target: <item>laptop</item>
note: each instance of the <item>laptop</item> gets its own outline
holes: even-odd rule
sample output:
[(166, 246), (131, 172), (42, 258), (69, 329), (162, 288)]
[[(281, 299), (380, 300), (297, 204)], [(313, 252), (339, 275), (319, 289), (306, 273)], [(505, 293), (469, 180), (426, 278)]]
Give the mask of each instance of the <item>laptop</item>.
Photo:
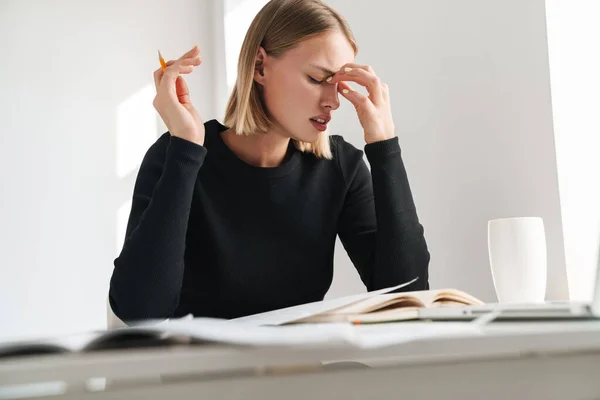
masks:
[(596, 279), (592, 301), (588, 303), (567, 301), (550, 301), (542, 303), (492, 303), (474, 306), (454, 307), (424, 308), (419, 310), (419, 319), (424, 320), (473, 320), (481, 317), (487, 320), (555, 320), (600, 319), (600, 248), (597, 256)]

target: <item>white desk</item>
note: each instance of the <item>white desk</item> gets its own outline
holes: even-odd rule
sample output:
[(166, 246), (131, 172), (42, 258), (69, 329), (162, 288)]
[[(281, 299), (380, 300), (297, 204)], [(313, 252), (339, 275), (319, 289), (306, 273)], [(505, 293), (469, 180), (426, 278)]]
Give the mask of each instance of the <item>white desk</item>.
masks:
[[(472, 337), (454, 337), (441, 340), (431, 339), (379, 349), (368, 350), (348, 349), (301, 349), (236, 348), (224, 346), (198, 346), (132, 350), (127, 352), (109, 351), (98, 353), (44, 356), (9, 359), (0, 362), (0, 386), (49, 381), (65, 381), (73, 383), (74, 389), (62, 394), (61, 399), (174, 399), (185, 398), (230, 399), (300, 399), (337, 398), (350, 399), (385, 398), (504, 399), (583, 399), (600, 398), (600, 321), (581, 322), (497, 323), (487, 326), (484, 335)], [(93, 377), (103, 377), (121, 382), (99, 392), (86, 392), (81, 382)], [(372, 368), (347, 368), (342, 365), (322, 365), (321, 361), (339, 361), (354, 360), (370, 364)]]

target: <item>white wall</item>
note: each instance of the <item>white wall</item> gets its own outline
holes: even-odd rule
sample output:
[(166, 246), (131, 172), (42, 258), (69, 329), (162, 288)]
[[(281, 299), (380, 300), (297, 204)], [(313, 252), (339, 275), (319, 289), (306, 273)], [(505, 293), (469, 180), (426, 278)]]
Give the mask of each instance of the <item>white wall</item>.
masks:
[(555, 135), (565, 248), (570, 298), (583, 301), (591, 299), (596, 271), (600, 238), (600, 122), (598, 115), (600, 108), (600, 55), (598, 48), (600, 37), (600, 3), (596, 0), (546, 0), (552, 96)]
[[(430, 282), (433, 287), (459, 287), (487, 301), (496, 301), (487, 254), (487, 220), (494, 218), (516, 216), (542, 216), (546, 224), (549, 264), (547, 299), (567, 298), (567, 291), (552, 120), (544, 7), (544, 0), (448, 0), (372, 0), (368, 2), (329, 0), (348, 20), (361, 47), (357, 62), (370, 64), (390, 88), (395, 122), (412, 188), (431, 252)], [(363, 288), (342, 248), (338, 246), (335, 282), (329, 295), (336, 296)], [(358, 148), (363, 146), (362, 133), (352, 107), (345, 103), (337, 112), (332, 125), (332, 133), (341, 133)]]
[[(153, 70), (157, 68), (156, 51), (159, 47), (167, 59), (176, 57), (197, 42), (205, 62), (189, 80), (195, 104), (205, 118), (221, 117), (227, 95), (227, 64), (238, 55), (226, 57), (224, 48), (235, 48), (233, 41), (226, 45), (220, 31), (231, 20), (220, 21), (245, 1), (256, 3), (264, 0), (233, 0), (222, 1), (176, 0), (167, 7), (157, 0), (91, 3), (72, 0), (39, 1), (0, 1), (0, 47), (4, 61), (0, 66), (0, 119), (2, 123), (0, 169), (0, 254), (0, 337), (54, 333), (100, 327), (105, 323), (105, 300), (113, 260), (119, 250), (138, 163), (145, 149), (164, 129), (151, 107)], [(543, 0), (456, 0), (449, 2), (434, 0), (369, 1), (328, 0), (347, 17), (362, 48), (357, 61), (371, 64), (391, 88), (395, 120), (419, 211), (432, 254), (431, 282), (434, 287), (451, 286), (462, 288), (486, 300), (495, 300), (486, 250), (486, 220), (513, 215), (540, 215), (546, 220), (550, 266), (548, 298), (566, 298), (563, 243), (554, 152)], [(335, 278), (329, 297), (364, 290), (341, 245), (337, 248)], [(362, 148), (362, 134), (352, 108), (346, 103), (338, 112), (331, 129)]]
[(164, 129), (151, 105), (154, 92), (152, 72), (158, 67), (157, 48), (170, 60), (198, 43), (205, 62), (189, 79), (194, 101), (203, 116), (210, 119), (215, 113), (212, 74), (212, 2), (193, 0), (161, 1), (153, 0), (85, 2), (76, 0), (34, 1), (3, 0), (0, 4), (0, 46), (3, 61), (0, 65), (0, 119), (2, 126), (0, 168), (0, 327), (0, 337), (48, 334), (102, 327), (106, 320), (106, 298), (113, 261), (119, 250), (138, 164), (148, 146)]

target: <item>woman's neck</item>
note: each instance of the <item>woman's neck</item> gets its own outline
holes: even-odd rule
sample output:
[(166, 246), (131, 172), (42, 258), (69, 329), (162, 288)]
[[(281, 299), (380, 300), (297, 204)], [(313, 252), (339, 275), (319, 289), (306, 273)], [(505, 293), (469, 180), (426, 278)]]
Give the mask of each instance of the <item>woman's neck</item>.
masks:
[(243, 161), (250, 165), (263, 168), (280, 166), (285, 160), (288, 153), (290, 138), (272, 131), (245, 136), (246, 135), (238, 135), (229, 128), (221, 134), (224, 142), (235, 155)]

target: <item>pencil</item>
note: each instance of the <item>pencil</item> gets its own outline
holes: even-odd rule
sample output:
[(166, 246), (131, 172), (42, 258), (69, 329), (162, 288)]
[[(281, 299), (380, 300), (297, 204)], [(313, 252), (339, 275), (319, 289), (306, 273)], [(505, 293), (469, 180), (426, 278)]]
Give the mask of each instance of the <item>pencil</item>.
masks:
[(161, 66), (163, 72), (166, 68), (166, 64), (163, 57), (162, 56), (160, 52), (160, 50), (158, 50), (159, 59)]

